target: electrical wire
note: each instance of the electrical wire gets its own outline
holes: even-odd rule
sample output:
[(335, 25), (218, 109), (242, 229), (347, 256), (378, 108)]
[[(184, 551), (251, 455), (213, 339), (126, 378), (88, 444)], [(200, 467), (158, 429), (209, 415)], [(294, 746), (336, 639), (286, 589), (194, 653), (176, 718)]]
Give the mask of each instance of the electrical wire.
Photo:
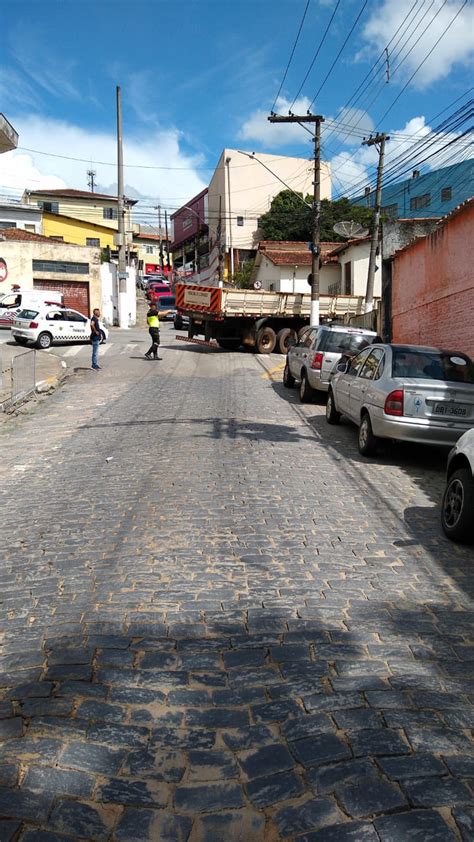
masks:
[(338, 8), (340, 4), (340, 0), (338, 0), (321, 39), (311, 62), (304, 78), (289, 108), (290, 113), (303, 88), (314, 65), (325, 40)]
[(307, 0), (303, 15), (298, 30), (293, 46), (281, 83), (272, 106), (271, 111), (273, 113), (274, 108), (283, 86), (286, 79), (289, 68), (294, 55), (295, 50), (302, 30), (308, 9), (309, 8), (310, 0)]

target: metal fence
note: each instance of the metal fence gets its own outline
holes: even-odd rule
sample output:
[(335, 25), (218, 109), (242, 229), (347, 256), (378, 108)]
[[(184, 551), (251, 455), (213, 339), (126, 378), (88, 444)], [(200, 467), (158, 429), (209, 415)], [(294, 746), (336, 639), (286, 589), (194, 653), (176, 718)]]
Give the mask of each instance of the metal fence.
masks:
[(35, 391), (36, 381), (36, 352), (33, 350), (28, 350), (14, 356), (11, 361), (10, 372), (4, 370), (0, 389), (3, 399), (2, 406), (4, 409), (26, 398)]

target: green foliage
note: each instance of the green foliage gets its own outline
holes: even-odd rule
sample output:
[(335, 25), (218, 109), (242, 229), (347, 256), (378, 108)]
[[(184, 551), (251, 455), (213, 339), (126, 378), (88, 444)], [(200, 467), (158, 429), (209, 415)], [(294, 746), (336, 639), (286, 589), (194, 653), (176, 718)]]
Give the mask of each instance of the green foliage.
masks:
[[(262, 239), (271, 240), (310, 242), (312, 235), (312, 214), (310, 206), (306, 209), (301, 200), (304, 196), (300, 193), (301, 199), (289, 190), (283, 190), (272, 201), (270, 210), (260, 218), (259, 228), (262, 234)], [(337, 222), (345, 220), (353, 220), (370, 229), (373, 217), (373, 210), (363, 206), (353, 205), (346, 197), (334, 201), (323, 199), (321, 203), (321, 242), (342, 242), (346, 239), (333, 231), (333, 225)], [(312, 196), (307, 195), (305, 201), (311, 206)]]
[(234, 271), (233, 281), (236, 287), (244, 289), (249, 289), (253, 288), (252, 274), (255, 261), (254, 259), (243, 262), (235, 272)]

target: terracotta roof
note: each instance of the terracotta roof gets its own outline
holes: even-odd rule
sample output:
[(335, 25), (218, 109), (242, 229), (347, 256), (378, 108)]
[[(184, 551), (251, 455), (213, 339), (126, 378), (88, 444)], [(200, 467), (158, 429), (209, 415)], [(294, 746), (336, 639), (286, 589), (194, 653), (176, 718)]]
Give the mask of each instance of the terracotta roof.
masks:
[[(28, 195), (37, 196), (50, 196), (70, 198), (92, 198), (117, 201), (117, 197), (107, 194), (103, 194), (87, 191), (66, 188), (64, 189), (58, 189), (31, 191), (27, 191)], [(138, 200), (136, 200), (125, 198), (125, 202), (128, 204), (136, 204)]]
[[(284, 241), (261, 241), (259, 245), (259, 251), (271, 261), (275, 265), (294, 265), (311, 266), (312, 260), (312, 255), (308, 248), (308, 243)], [(322, 242), (320, 245), (323, 262), (337, 262), (337, 257), (334, 261), (331, 254), (337, 243)]]
[(161, 240), (164, 244), (166, 241), (166, 236), (164, 235), (161, 236), (157, 234), (149, 234), (142, 232), (143, 233), (133, 234), (133, 239), (146, 240), (150, 240), (158, 242)]
[(0, 229), (0, 239), (14, 241), (31, 241), (46, 242), (50, 243), (55, 241), (54, 239), (32, 232), (17, 228), (9, 228), (7, 229)]
[(331, 253), (333, 255), (337, 255), (341, 253), (348, 248), (366, 242), (370, 241), (370, 235), (365, 237), (355, 238), (347, 241), (343, 243), (338, 243)]

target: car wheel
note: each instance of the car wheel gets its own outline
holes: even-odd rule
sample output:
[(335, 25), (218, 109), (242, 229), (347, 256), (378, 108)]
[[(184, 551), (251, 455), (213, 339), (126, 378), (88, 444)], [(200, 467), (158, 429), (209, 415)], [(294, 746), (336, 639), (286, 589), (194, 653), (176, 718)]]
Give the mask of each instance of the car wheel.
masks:
[(106, 341), (106, 336), (104, 332), (104, 331), (101, 330), (100, 333), (101, 338), (100, 340), (100, 344), (105, 344), (107, 340)]
[(38, 337), (37, 342), (37, 347), (44, 350), (49, 348), (52, 343), (52, 335), (46, 332), (42, 332)]
[(286, 355), (288, 352), (290, 345), (296, 343), (297, 337), (296, 332), (291, 328), (283, 328), (277, 333), (276, 338), (276, 348), (279, 353)]
[(16, 343), (20, 344), (18, 345), (26, 346), (28, 341), (26, 338), (22, 337), (15, 336), (14, 338)]
[(302, 373), (300, 384), (299, 392), (300, 402), (305, 403), (311, 402), (314, 395), (314, 391), (308, 382), (307, 376), (305, 372)]
[(260, 328), (257, 334), (256, 341), (256, 351), (260, 354), (269, 354), (274, 351), (276, 343), (276, 334), (272, 327), (267, 326)]
[(283, 383), (285, 387), (289, 388), (293, 388), (295, 384), (295, 379), (291, 373), (289, 367), (288, 361), (287, 359), (285, 366), (283, 374)]
[(369, 414), (365, 412), (361, 419), (361, 423), (359, 428), (358, 441), (359, 452), (365, 456), (370, 456), (374, 455), (377, 449), (378, 439), (373, 433), (372, 426)]
[(177, 330), (182, 330), (183, 328), (183, 326), (182, 317), (178, 316), (176, 316), (174, 320), (174, 328)]
[(336, 410), (332, 390), (329, 390), (327, 399), (326, 408), (326, 419), (328, 424), (334, 425), (339, 424), (341, 418), (341, 414)]
[(441, 508), (441, 520), (443, 531), (449, 539), (463, 543), (472, 543), (474, 539), (474, 481), (468, 468), (461, 468), (453, 473), (448, 482), (444, 493)]

